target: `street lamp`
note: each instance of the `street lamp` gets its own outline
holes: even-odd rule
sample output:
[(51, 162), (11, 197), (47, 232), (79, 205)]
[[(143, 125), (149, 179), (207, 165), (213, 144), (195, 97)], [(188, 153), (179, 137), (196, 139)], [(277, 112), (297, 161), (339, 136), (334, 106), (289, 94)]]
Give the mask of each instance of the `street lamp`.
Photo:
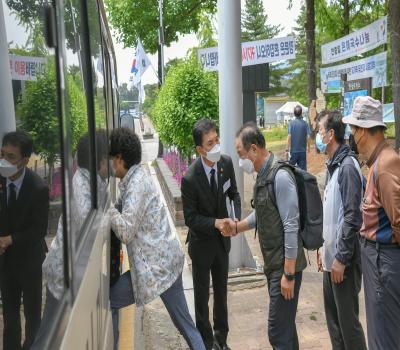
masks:
[[(158, 0), (159, 10), (159, 16), (160, 26), (158, 32), (159, 41), (158, 54), (158, 85), (160, 89), (162, 87), (161, 86), (164, 82), (164, 31), (163, 26), (164, 28), (163, 21), (163, 0)], [(159, 136), (159, 142), (158, 153), (157, 157), (160, 158), (163, 156), (163, 145)]]
[(158, 33), (159, 39), (159, 56), (160, 62), (159, 67), (160, 71), (159, 72), (160, 84), (164, 84), (164, 43), (165, 43), (164, 39), (164, 35), (163, 14), (163, 0), (159, 0), (158, 2), (159, 6), (159, 15), (160, 25)]

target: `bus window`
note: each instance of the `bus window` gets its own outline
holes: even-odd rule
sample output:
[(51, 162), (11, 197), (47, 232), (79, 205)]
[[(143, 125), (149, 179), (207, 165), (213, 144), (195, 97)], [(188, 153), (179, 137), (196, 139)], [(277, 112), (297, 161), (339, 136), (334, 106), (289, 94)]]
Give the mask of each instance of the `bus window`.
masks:
[(92, 208), (91, 179), (92, 174), (91, 167), (90, 139), (88, 123), (88, 116), (86, 96), (86, 91), (91, 88), (86, 82), (85, 78), (88, 73), (86, 70), (91, 68), (85, 65), (85, 57), (86, 53), (82, 44), (84, 40), (82, 36), (83, 16), (82, 17), (80, 2), (69, 0), (65, 2), (66, 60), (68, 105), (66, 109), (70, 122), (71, 136), (70, 138), (71, 142), (70, 155), (73, 159), (71, 172), (72, 176), (70, 208), (70, 222), (72, 238), (76, 241), (76, 247), (82, 241), (85, 222)]
[(108, 110), (106, 102), (106, 87), (105, 82), (106, 76), (105, 71), (107, 57), (104, 58), (100, 28), (100, 19), (97, 0), (88, 0), (87, 5), (89, 24), (89, 31), (91, 39), (91, 55), (94, 90), (95, 121), (96, 127), (96, 138), (97, 176), (97, 204), (99, 209), (104, 209), (108, 196), (108, 181), (109, 173), (108, 150), (107, 123), (107, 116)]
[[(35, 3), (22, 0), (8, 1), (0, 0), (0, 92), (0, 139), (2, 137), (0, 189), (1, 203), (6, 205), (0, 205), (0, 239), (7, 243), (6, 249), (0, 247), (0, 287), (2, 302), (0, 314), (0, 337), (5, 348), (30, 348), (37, 336), (46, 336), (46, 327), (56, 322), (57, 312), (66, 293), (64, 274), (65, 262), (63, 246), (64, 232), (63, 228), (64, 186), (60, 147), (60, 123), (58, 89), (54, 51), (46, 47), (42, 29), (41, 8)], [(52, 312), (45, 312), (42, 319), (42, 308), (52, 306)], [(25, 324), (25, 332), (21, 332), (21, 324)]]

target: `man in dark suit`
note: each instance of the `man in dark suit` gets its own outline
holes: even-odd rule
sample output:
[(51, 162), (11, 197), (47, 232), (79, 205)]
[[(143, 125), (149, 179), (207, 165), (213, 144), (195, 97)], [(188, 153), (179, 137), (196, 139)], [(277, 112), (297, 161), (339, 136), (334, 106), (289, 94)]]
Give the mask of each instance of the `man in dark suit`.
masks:
[[(42, 298), (42, 264), (46, 251), (46, 244), (44, 239), (47, 230), (49, 201), (49, 193), (48, 188), (38, 176), (26, 167), (32, 152), (32, 140), (26, 132), (16, 131), (5, 135), (2, 142), (0, 162), (0, 260), (0, 283), (3, 308), (4, 329), (3, 334), (3, 350), (10, 350), (29, 349), (33, 342), (40, 325)], [(25, 342), (21, 348), (21, 328), (20, 311), (21, 297), (22, 295), (25, 320)]]
[[(231, 245), (230, 239), (220, 234), (224, 228), (224, 218), (228, 217), (228, 210), (234, 202), (235, 216), (239, 219), (241, 215), (240, 197), (237, 188), (232, 160), (226, 155), (221, 156), (219, 140), (215, 123), (207, 118), (197, 122), (193, 129), (193, 137), (196, 149), (200, 156), (189, 168), (182, 180), (182, 197), (185, 222), (189, 229), (188, 237), (189, 247), (189, 254), (192, 260), (192, 269), (194, 290), (196, 325), (200, 332), (207, 349), (229, 349), (226, 343), (229, 329), (228, 324), (227, 295), (227, 284), (229, 261), (229, 253)], [(214, 323), (214, 338), (209, 318), (208, 302), (209, 298), (210, 273), (211, 271), (214, 299), (213, 319)]]

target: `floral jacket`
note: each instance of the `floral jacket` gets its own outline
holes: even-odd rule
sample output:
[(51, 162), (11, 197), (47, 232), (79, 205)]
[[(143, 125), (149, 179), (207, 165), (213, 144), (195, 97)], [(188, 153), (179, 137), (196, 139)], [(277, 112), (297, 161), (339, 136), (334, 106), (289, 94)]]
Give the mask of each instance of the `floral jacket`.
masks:
[(127, 247), (134, 294), (136, 305), (141, 306), (150, 302), (169, 288), (177, 279), (183, 270), (184, 256), (180, 243), (168, 220), (166, 209), (162, 202), (156, 186), (147, 171), (140, 164), (131, 167), (119, 185), (120, 193), (116, 206), (121, 208), (121, 213), (115, 208), (109, 209), (111, 226), (116, 235)]

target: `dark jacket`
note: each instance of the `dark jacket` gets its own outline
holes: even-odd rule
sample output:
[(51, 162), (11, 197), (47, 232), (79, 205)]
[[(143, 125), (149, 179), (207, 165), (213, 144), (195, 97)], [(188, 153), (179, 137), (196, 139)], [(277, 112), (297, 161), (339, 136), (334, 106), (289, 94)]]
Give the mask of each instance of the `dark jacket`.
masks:
[(351, 151), (349, 145), (343, 144), (338, 149), (332, 159), (327, 162), (327, 184), (335, 171), (339, 166), (338, 181), (343, 209), (343, 223), (341, 230), (338, 234), (336, 259), (347, 266), (360, 259), (359, 252), (359, 243), (357, 237), (362, 224), (361, 204), (362, 188), (362, 182), (358, 170), (355, 166), (354, 162), (352, 158), (357, 158), (354, 152)]
[[(212, 251), (215, 249), (217, 240), (222, 240), (225, 250), (229, 253), (231, 244), (230, 238), (222, 236), (220, 232), (215, 228), (215, 222), (216, 218), (222, 219), (228, 217), (226, 202), (227, 197), (234, 201), (235, 213), (239, 220), (241, 216), (241, 206), (240, 197), (237, 188), (234, 170), (231, 158), (223, 154), (217, 165), (218, 169), (218, 200), (214, 199), (209, 182), (207, 177), (200, 157), (190, 166), (182, 180), (182, 185), (181, 189), (185, 222), (189, 229), (187, 242), (189, 242), (189, 254), (200, 257), (204, 256), (204, 259), (212, 255)], [(227, 186), (230, 180), (230, 187), (223, 191), (224, 185)]]
[(49, 192), (48, 188), (40, 177), (27, 168), (14, 209), (12, 211), (7, 205), (7, 196), (6, 179), (0, 176), (0, 236), (12, 235), (12, 245), (8, 247), (6, 251), (3, 255), (3, 267), (9, 271), (13, 269), (26, 269), (27, 271), (34, 267), (40, 268), (45, 256), (47, 248), (44, 238), (47, 232), (49, 203)]

